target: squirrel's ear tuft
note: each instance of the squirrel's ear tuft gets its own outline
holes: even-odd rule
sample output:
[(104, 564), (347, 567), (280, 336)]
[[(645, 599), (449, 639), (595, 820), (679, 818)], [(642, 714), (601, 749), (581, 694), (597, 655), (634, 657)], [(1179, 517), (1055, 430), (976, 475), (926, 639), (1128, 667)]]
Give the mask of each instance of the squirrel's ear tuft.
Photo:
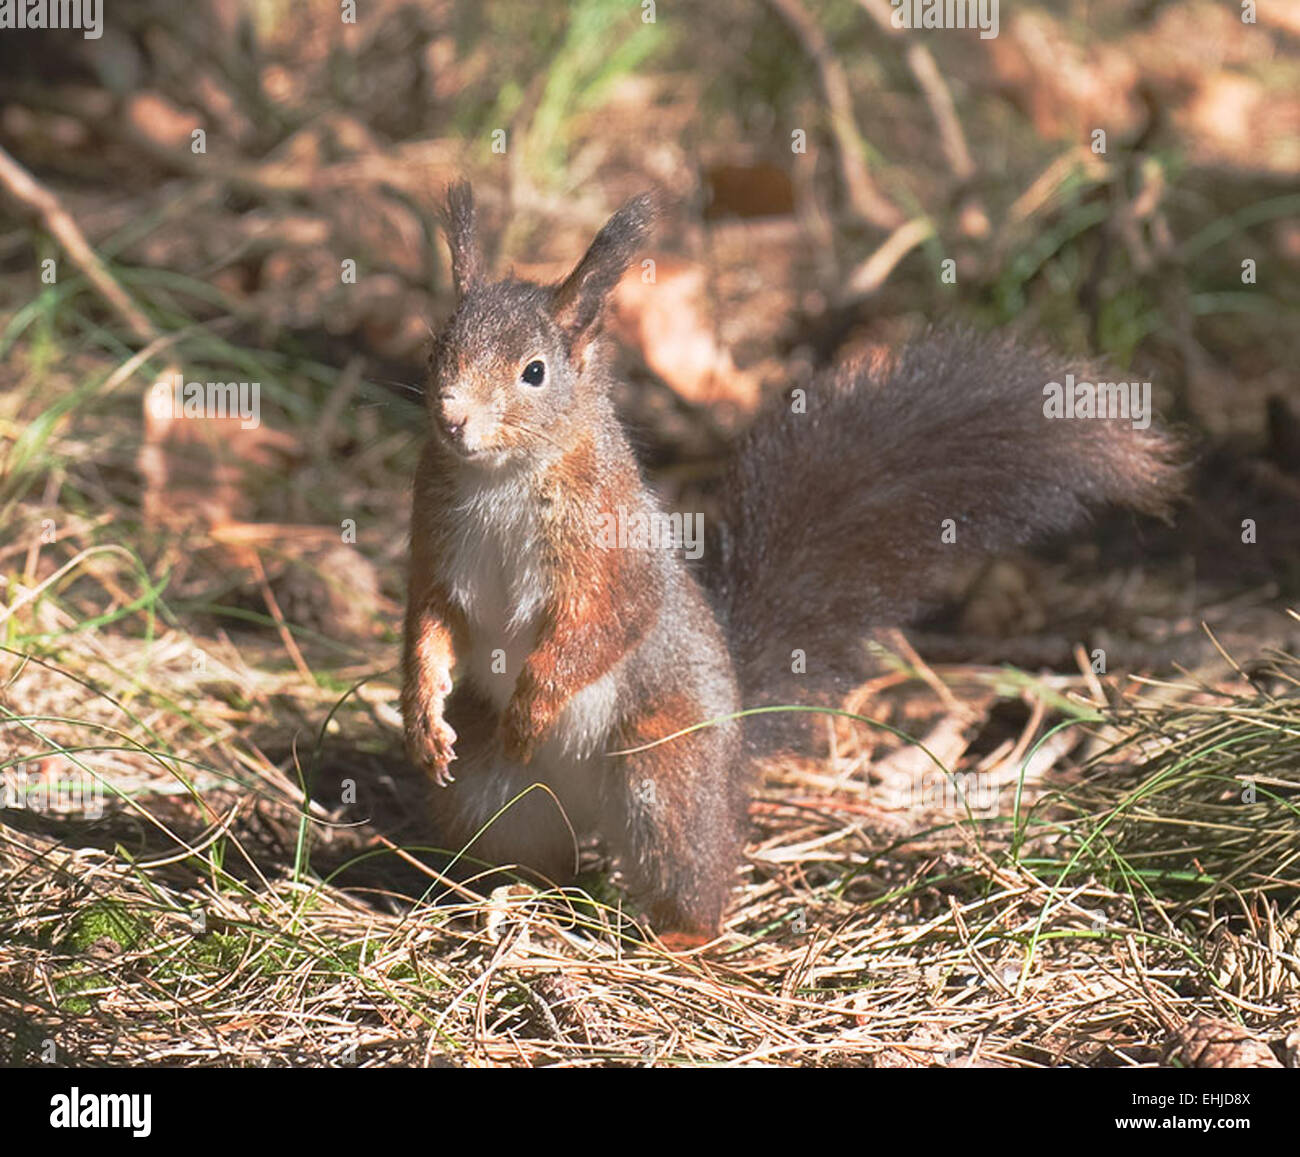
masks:
[(454, 288), (458, 299), (462, 299), (482, 278), (482, 261), (476, 230), (476, 215), (472, 189), (468, 181), (460, 181), (450, 186), (447, 191), (445, 214), (445, 224), (451, 257)]
[(651, 232), (657, 215), (657, 205), (653, 194), (643, 194), (628, 201), (613, 215), (596, 236), (586, 254), (568, 277), (555, 291), (552, 304), (552, 313), (557, 323), (575, 345), (581, 344), (599, 317), (606, 299)]

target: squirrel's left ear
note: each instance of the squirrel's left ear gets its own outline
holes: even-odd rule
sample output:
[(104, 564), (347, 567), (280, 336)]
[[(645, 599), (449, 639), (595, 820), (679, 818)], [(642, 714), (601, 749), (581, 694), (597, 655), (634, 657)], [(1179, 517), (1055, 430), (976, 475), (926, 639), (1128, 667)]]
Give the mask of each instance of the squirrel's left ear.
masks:
[(643, 194), (628, 201), (613, 215), (596, 236), (584, 257), (564, 282), (555, 290), (552, 302), (552, 315), (573, 346), (581, 345), (599, 318), (607, 297), (650, 234), (657, 215), (656, 201), (652, 194)]
[(483, 263), (477, 236), (475, 208), (471, 185), (465, 181), (459, 181), (448, 188), (444, 218), (451, 257), (454, 288), (459, 301), (483, 278)]

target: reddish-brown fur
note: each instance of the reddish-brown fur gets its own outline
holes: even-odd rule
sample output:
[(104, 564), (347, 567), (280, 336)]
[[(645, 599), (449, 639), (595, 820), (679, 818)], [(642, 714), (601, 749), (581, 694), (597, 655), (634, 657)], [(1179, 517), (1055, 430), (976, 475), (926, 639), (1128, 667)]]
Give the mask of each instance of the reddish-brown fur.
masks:
[[(413, 519), (409, 586), (404, 629), (406, 644), (403, 660), (402, 707), (409, 758), (441, 783), (454, 754), (455, 735), (444, 720), (444, 704), (452, 689), (452, 676), (457, 652), (464, 649), (467, 627), (462, 614), (452, 605), (444, 585), (438, 579), (434, 561), (446, 545), (434, 515), (435, 502), (417, 503)], [(431, 497), (436, 493), (437, 479), (426, 470), (419, 476)]]
[[(543, 608), (539, 633), (520, 677), (504, 721), (505, 755), (527, 763), (537, 744), (574, 693), (601, 678), (645, 637), (659, 610), (660, 586), (657, 574), (629, 552), (598, 549), (593, 542), (589, 512), (613, 509), (641, 486), (634, 470), (624, 470), (606, 479), (598, 472), (593, 439), (586, 436), (549, 471), (541, 491), (551, 506), (553, 536), (548, 542), (555, 588)], [(606, 612), (618, 603), (623, 608), (617, 617)]]

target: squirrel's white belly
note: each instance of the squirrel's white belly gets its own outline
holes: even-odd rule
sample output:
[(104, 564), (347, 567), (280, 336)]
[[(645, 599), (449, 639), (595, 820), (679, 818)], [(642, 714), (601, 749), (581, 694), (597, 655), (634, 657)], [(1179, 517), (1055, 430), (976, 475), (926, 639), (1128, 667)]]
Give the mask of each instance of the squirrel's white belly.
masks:
[(521, 670), (535, 642), (538, 622), (547, 594), (540, 539), (530, 503), (524, 501), (509, 481), (494, 486), (476, 488), (464, 495), (461, 530), (448, 557), (444, 561), (444, 577), (451, 598), (465, 614), (470, 630), (470, 650), (465, 659), (465, 675), (501, 710), (508, 704)]
[(470, 648), (466, 660), (466, 675), (501, 710), (508, 704), (519, 675), (534, 644), (542, 599), (539, 582), (536, 590), (522, 589), (518, 581), (507, 584), (500, 550), (495, 543), (486, 542), (458, 559), (461, 565), (453, 569), (449, 584), (451, 596), (464, 610), (470, 629)]
[(616, 669), (607, 673), (572, 696), (554, 725), (552, 733), (543, 744), (542, 753), (544, 757), (552, 752), (563, 759), (585, 758), (592, 755), (601, 754), (615, 746), (611, 738), (617, 719), (617, 682)]

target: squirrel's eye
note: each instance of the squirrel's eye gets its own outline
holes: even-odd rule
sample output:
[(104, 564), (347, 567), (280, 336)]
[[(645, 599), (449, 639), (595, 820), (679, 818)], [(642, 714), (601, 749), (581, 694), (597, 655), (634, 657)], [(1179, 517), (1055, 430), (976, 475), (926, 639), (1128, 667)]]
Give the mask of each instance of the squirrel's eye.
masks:
[(533, 360), (526, 365), (520, 378), (523, 382), (531, 386), (539, 386), (545, 381), (546, 368), (544, 363), (540, 360)]

